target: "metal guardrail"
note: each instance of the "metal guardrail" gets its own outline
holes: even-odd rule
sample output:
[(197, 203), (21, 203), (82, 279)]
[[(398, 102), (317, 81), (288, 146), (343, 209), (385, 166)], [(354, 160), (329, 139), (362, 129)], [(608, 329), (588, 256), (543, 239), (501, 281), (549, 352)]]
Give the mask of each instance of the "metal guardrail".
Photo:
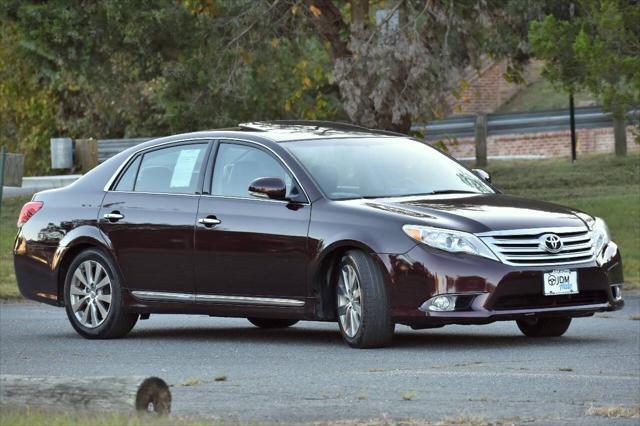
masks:
[[(565, 130), (569, 130), (569, 109), (564, 109), (530, 112), (502, 113), (487, 114), (488, 126), (488, 136), (495, 135), (531, 133)], [(426, 127), (426, 141), (433, 141), (454, 138), (474, 137), (476, 115), (467, 115), (429, 122)], [(576, 129), (612, 127), (613, 123), (611, 115), (602, 111), (601, 107), (583, 107), (575, 109)], [(98, 161), (102, 162), (122, 151), (153, 138), (129, 138), (127, 139), (106, 139), (98, 140)], [(635, 110), (628, 113), (629, 117), (637, 120), (640, 115), (640, 110)], [(411, 130), (424, 131), (424, 125), (413, 125)]]
[[(565, 130), (569, 130), (569, 122), (570, 118), (568, 109), (561, 109), (532, 112), (502, 113), (487, 114), (488, 126), (488, 135), (495, 135), (531, 133)], [(426, 140), (433, 141), (444, 139), (473, 137), (475, 128), (475, 115), (467, 115), (429, 122), (426, 127)], [(576, 129), (613, 127), (613, 120), (610, 114), (603, 112), (600, 107), (584, 107), (575, 109)], [(424, 125), (414, 125), (411, 130), (424, 131)], [(630, 117), (640, 115), (640, 109), (627, 113)]]
[(98, 147), (98, 162), (102, 162), (129, 148), (152, 139), (154, 138), (129, 138), (127, 139), (102, 139), (97, 141)]

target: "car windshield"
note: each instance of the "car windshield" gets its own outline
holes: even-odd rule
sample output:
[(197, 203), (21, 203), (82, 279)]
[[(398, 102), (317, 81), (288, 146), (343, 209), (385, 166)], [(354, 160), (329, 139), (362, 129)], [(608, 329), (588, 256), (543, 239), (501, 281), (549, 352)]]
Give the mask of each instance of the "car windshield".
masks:
[(490, 193), (494, 192), (486, 183), (467, 169), (428, 145), (406, 138), (357, 138), (353, 139), (333, 139), (294, 141), (281, 143), (306, 169), (321, 188), (327, 197), (337, 200), (342, 199), (391, 197), (445, 193)]

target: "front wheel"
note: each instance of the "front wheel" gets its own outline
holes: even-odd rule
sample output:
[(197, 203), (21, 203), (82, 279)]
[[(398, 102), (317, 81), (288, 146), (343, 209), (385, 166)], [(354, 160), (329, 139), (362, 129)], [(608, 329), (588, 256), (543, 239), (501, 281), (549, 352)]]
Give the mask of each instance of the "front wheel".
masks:
[(115, 268), (109, 257), (99, 250), (89, 249), (80, 253), (73, 261), (70, 266), (66, 277), (64, 289), (64, 299), (66, 312), (72, 326), (81, 336), (91, 339), (104, 339), (121, 337), (127, 334), (133, 327), (138, 319), (137, 315), (126, 312), (123, 307), (121, 283)]
[(528, 337), (558, 337), (563, 335), (569, 327), (572, 319), (568, 317), (561, 317), (559, 318), (530, 318), (516, 321), (518, 327), (523, 334)]
[(386, 287), (381, 271), (370, 256), (360, 251), (353, 250), (346, 253), (340, 261), (336, 289), (336, 302), (338, 321), (342, 336), (346, 343), (355, 348), (365, 348), (382, 347), (388, 345), (393, 337), (394, 325), (390, 315), (390, 310)]
[(248, 317), (248, 321), (254, 325), (260, 328), (271, 329), (286, 328), (291, 326), (297, 323), (297, 320), (285, 319), (270, 318), (266, 318)]

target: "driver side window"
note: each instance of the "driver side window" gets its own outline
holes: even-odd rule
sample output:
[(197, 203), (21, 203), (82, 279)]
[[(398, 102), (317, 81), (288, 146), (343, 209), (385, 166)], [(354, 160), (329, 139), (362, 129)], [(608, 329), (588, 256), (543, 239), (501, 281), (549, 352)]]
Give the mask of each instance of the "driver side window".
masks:
[(246, 145), (229, 143), (221, 143), (218, 149), (214, 167), (212, 182), (212, 195), (245, 198), (253, 198), (248, 191), (248, 187), (253, 180), (264, 177), (274, 177), (281, 178), (285, 183), (287, 190), (287, 197), (294, 198), (300, 193), (291, 176), (277, 160), (269, 154), (260, 149)]

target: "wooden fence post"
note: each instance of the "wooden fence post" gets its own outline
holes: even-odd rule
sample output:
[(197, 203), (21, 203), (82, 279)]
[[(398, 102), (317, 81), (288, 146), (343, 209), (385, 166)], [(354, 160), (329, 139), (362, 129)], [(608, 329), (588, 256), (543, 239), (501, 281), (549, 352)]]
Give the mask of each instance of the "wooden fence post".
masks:
[(75, 141), (75, 156), (81, 169), (82, 173), (86, 173), (98, 164), (98, 149), (97, 140), (92, 138), (90, 139), (79, 139)]
[(621, 117), (614, 116), (613, 127), (614, 125), (614, 134), (615, 154), (618, 156), (627, 156), (627, 149), (626, 126), (626, 121), (624, 115)]
[(22, 187), (22, 180), (24, 172), (24, 158), (25, 158), (23, 154), (9, 153), (4, 153), (5, 158), (3, 170), (4, 170), (4, 185), (14, 187)]
[[(0, 207), (2, 204), (2, 200), (4, 181), (5, 160), (6, 156), (6, 147), (3, 145), (0, 149)], [(1, 211), (1, 206), (0, 208), (0, 213)]]
[(476, 167), (483, 167), (487, 165), (487, 138), (488, 128), (487, 115), (484, 113), (480, 113), (476, 115), (475, 128), (476, 161)]

